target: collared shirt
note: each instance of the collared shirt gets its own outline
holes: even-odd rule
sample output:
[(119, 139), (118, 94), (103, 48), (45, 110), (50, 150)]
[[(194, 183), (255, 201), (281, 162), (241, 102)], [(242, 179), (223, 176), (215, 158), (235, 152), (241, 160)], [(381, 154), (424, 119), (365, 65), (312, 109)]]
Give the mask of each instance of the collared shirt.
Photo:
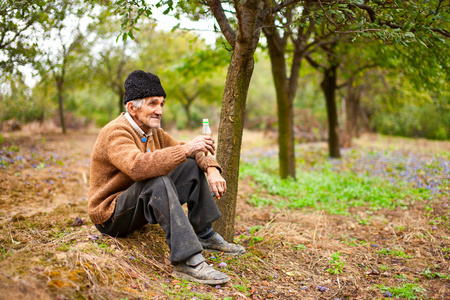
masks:
[(148, 137), (152, 135), (152, 130), (150, 129), (148, 133), (145, 133), (137, 124), (129, 113), (130, 112), (126, 112), (125, 115), (125, 116), (127, 120), (133, 128), (134, 129), (144, 138), (140, 139), (145, 143), (148, 139)]

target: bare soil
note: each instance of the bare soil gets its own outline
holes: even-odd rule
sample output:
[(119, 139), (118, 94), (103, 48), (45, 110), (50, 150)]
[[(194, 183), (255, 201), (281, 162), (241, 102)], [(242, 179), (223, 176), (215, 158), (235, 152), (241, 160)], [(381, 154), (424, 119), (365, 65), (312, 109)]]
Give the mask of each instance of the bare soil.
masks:
[[(236, 226), (236, 241), (245, 246), (248, 252), (241, 258), (232, 258), (217, 254), (205, 254), (209, 262), (217, 268), (220, 262), (226, 262), (228, 267), (222, 268), (233, 280), (226, 285), (214, 287), (177, 280), (171, 276), (172, 268), (162, 232), (158, 226), (148, 226), (126, 238), (118, 239), (100, 235), (87, 217), (87, 198), (89, 178), (89, 158), (97, 133), (72, 132), (66, 135), (56, 134), (34, 135), (18, 133), (4, 135), (3, 149), (17, 147), (9, 156), (16, 158), (14, 162), (0, 169), (0, 299), (262, 299), (374, 299), (387, 297), (379, 286), (416, 289), (412, 296), (397, 294), (397, 298), (450, 299), (450, 217), (448, 196), (412, 203), (406, 208), (370, 212), (363, 208), (353, 208), (350, 216), (329, 215), (321, 211), (277, 209), (272, 207), (256, 208), (245, 201), (257, 189), (248, 178), (239, 184)], [(436, 143), (422, 140), (414, 145), (402, 139), (389, 139), (389, 147), (403, 145), (425, 151), (436, 150)], [(261, 143), (244, 145), (244, 151), (257, 147), (274, 147), (273, 143), (266, 140), (259, 133), (247, 133)], [(374, 143), (373, 137), (359, 139), (356, 143)], [(438, 147), (450, 148), (450, 143), (441, 143)], [(334, 261), (332, 254), (340, 253)]]

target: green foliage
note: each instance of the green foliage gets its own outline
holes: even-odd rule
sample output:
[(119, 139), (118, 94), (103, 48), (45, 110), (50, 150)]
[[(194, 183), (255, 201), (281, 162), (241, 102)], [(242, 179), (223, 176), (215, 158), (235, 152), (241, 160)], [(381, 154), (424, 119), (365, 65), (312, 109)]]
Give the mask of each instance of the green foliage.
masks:
[(64, 27), (63, 24), (68, 15), (66, 10), (69, 6), (73, 12), (81, 13), (78, 16), (85, 14), (84, 6), (84, 2), (77, 0), (52, 0), (28, 1), (2, 0), (0, 3), (0, 30), (1, 34), (0, 45), (0, 52), (2, 56), (0, 60), (0, 65), (3, 72), (17, 73), (17, 67), (22, 65), (31, 64), (35, 67), (39, 67), (42, 62), (37, 61), (43, 48), (41, 44), (43, 38), (47, 38), (51, 33), (53, 29)]
[(385, 272), (389, 270), (389, 266), (388, 266), (384, 264), (383, 264), (379, 266), (379, 268), (381, 272)]
[[(424, 90), (416, 90), (403, 76), (396, 79), (391, 79), (393, 83), (398, 82), (390, 87), (387, 92), (378, 95), (365, 104), (371, 114), (371, 124), (376, 131), (386, 134), (409, 137), (420, 137), (439, 140), (446, 140), (450, 139), (450, 93), (447, 91), (435, 92)], [(449, 85), (446, 84), (442, 86), (448, 91)]]
[(433, 279), (437, 278), (441, 279), (450, 280), (450, 275), (446, 275), (438, 272), (432, 272), (428, 267), (425, 271), (420, 273), (420, 274), (428, 279)]
[[(71, 16), (96, 16), (97, 20), (89, 25), (89, 39), (83, 40), (71, 55), (65, 73), (64, 109), (87, 123), (92, 120), (101, 127), (117, 115), (123, 92), (123, 83), (127, 74), (136, 68), (158, 73), (168, 94), (168, 105), (165, 111), (164, 126), (183, 128), (190, 126), (195, 128), (207, 114), (213, 121), (218, 120), (225, 79), (225, 66), (229, 63), (230, 55), (222, 38), (214, 47), (209, 47), (197, 36), (184, 30), (175, 29), (170, 33), (156, 30), (156, 24), (148, 19), (156, 8), (179, 18), (186, 16), (195, 21), (212, 16), (208, 7), (196, 1), (159, 1), (153, 2), (121, 0), (117, 1), (95, 1), (81, 2), (77, 0), (35, 1), (28, 5), (20, 5), (20, 1), (4, 0), (0, 6), (1, 15), (0, 24), (4, 38), (0, 43), (0, 52), (4, 54), (1, 63), (4, 70), (15, 71), (15, 75), (2, 77), (0, 96), (0, 121), (14, 119), (26, 122), (53, 118), (57, 111), (56, 87), (51, 78), (52, 70), (61, 70), (62, 60), (56, 60), (57, 53), (40, 62), (34, 67), (42, 70), (38, 83), (32, 89), (26, 86), (24, 77), (18, 74), (17, 65), (35, 60), (36, 55), (47, 47), (40, 47), (51, 32)], [(357, 82), (363, 84), (363, 105), (375, 130), (380, 133), (445, 140), (450, 138), (450, 95), (448, 91), (450, 60), (448, 55), (443, 55), (448, 47), (448, 42), (436, 29), (448, 30), (449, 12), (441, 7), (437, 10), (438, 1), (397, 1), (387, 8), (378, 1), (364, 1), (376, 11), (377, 23), (369, 19), (367, 11), (356, 7), (363, 1), (341, 2), (331, 1), (311, 10), (310, 18), (299, 18), (295, 24), (305, 29), (311, 20), (316, 20), (319, 28), (336, 31), (345, 30), (350, 33), (342, 37), (345, 43), (337, 47), (337, 55), (347, 53), (351, 64), (343, 64), (339, 75), (342, 82), (357, 73)], [(264, 52), (257, 51), (255, 56), (257, 60), (248, 95), (245, 124), (254, 128), (271, 129), (277, 126), (275, 92), (268, 58)], [(320, 77), (304, 62), (300, 71), (301, 78), (294, 105), (300, 116), (295, 119), (296, 124), (322, 129), (326, 127), (326, 111), (320, 87)], [(391, 73), (383, 72), (363, 80), (361, 68), (367, 65), (377, 65)], [(116, 39), (121, 29), (125, 42), (118, 43)], [(29, 24), (28, 30), (33, 30), (33, 35), (26, 34), (25, 24)], [(94, 8), (87, 3), (96, 3), (103, 6)], [(230, 14), (230, 21), (233, 26), (236, 19)], [(392, 29), (387, 22), (401, 27)], [(287, 45), (288, 52), (293, 50), (293, 45)], [(61, 41), (54, 44), (61, 50)], [(53, 68), (49, 67), (48, 62), (53, 62)], [(295, 15), (302, 10), (294, 10)], [(284, 22), (281, 17), (276, 22)], [(287, 65), (293, 62), (288, 58)], [(9, 39), (17, 34), (15, 40)], [(321, 38), (320, 30), (316, 33)]]
[(298, 251), (306, 249), (306, 246), (302, 244), (298, 244), (300, 245), (295, 245), (295, 249)]
[(35, 120), (43, 120), (44, 114), (44, 104), (38, 98), (30, 97), (31, 89), (25, 84), (24, 77), (19, 73), (3, 77), (3, 88), (0, 95), (0, 123), (7, 120), (14, 119), (26, 123)]
[(348, 207), (365, 206), (373, 210), (385, 207), (392, 208), (405, 205), (402, 199), (419, 199), (428, 195), (427, 191), (398, 184), (394, 185), (380, 178), (366, 176), (352, 172), (334, 172), (330, 163), (321, 164), (321, 171), (308, 171), (298, 169), (298, 180), (287, 179), (282, 181), (277, 174), (277, 164), (275, 159), (261, 158), (259, 164), (247, 163), (241, 163), (240, 178), (250, 177), (252, 182), (261, 190), (273, 196), (279, 196), (278, 202), (256, 195), (246, 201), (259, 206), (272, 204), (278, 207), (286, 206), (292, 208), (309, 207), (317, 209), (322, 209), (333, 214), (348, 214)]
[(416, 294), (426, 292), (426, 289), (419, 286), (420, 285), (408, 283), (405, 283), (400, 286), (388, 287), (384, 285), (376, 285), (374, 286), (380, 289), (384, 292), (388, 292), (392, 293), (392, 296), (395, 297), (407, 299), (417, 299), (419, 296)]
[(263, 241), (263, 237), (261, 236), (257, 236), (256, 233), (263, 227), (259, 225), (258, 225), (250, 228), (249, 227), (250, 236), (242, 235), (239, 236), (237, 240), (243, 241), (247, 239), (250, 246), (250, 247), (254, 247), (255, 243)]
[(336, 252), (332, 254), (332, 259), (329, 261), (332, 265), (332, 267), (326, 270), (329, 272), (329, 273), (334, 275), (343, 273), (343, 269), (345, 265), (345, 262), (341, 260), (340, 256), (343, 255), (339, 252)]
[(0, 261), (4, 260), (5, 259), (10, 255), (12, 255), (12, 252), (10, 251), (8, 251), (4, 248), (0, 248)]
[(385, 248), (375, 252), (379, 254), (380, 255), (390, 255), (398, 257), (407, 258), (409, 259), (413, 257), (414, 256), (406, 254), (403, 250), (397, 249), (392, 249)]
[(49, 16), (53, 8), (52, 1), (37, 1), (31, 5), (29, 4), (24, 5), (21, 1), (11, 0), (4, 0), (0, 2), (0, 31), (2, 37), (0, 41), (0, 52), (2, 56), (0, 60), (0, 65), (3, 71), (13, 72), (18, 64), (24, 64), (34, 59), (37, 53), (36, 45), (33, 40), (29, 38), (30, 29), (37, 31), (42, 30), (45, 25), (50, 23)]
[[(161, 71), (160, 75), (162, 82), (166, 82), (165, 87), (169, 100), (176, 100), (184, 113), (174, 112), (173, 115), (176, 119), (178, 128), (182, 127), (195, 128), (197, 124), (201, 124), (201, 120), (207, 116), (214, 120), (217, 113), (209, 114), (204, 108), (213, 104), (217, 105), (221, 102), (224, 87), (225, 69), (224, 67), (229, 60), (229, 53), (221, 48), (212, 49), (194, 35), (188, 34), (181, 36), (175, 36), (172, 41), (174, 45), (173, 53), (167, 66)], [(173, 101), (170, 108), (173, 112)]]
[(348, 236), (344, 234), (342, 234), (342, 243), (346, 244), (347, 245), (355, 247), (360, 246), (366, 246), (368, 244), (367, 242), (362, 240), (361, 241), (357, 241), (359, 240), (355, 238), (348, 238)]
[(232, 286), (238, 290), (243, 293), (248, 294), (250, 289), (250, 286), (249, 286), (245, 284), (240, 284), (238, 285), (237, 285)]

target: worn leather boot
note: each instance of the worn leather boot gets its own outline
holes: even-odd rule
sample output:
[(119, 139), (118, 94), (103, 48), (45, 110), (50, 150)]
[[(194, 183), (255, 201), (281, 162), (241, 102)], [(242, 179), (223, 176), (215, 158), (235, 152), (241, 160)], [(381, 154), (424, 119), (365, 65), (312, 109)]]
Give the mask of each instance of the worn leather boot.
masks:
[(177, 278), (189, 280), (200, 283), (204, 284), (213, 285), (224, 284), (230, 280), (229, 276), (221, 272), (214, 269), (213, 267), (209, 266), (204, 257), (200, 253), (191, 257), (186, 261), (182, 263), (178, 264), (174, 266), (174, 270), (172, 275)]
[(224, 254), (231, 255), (241, 255), (245, 253), (245, 248), (239, 245), (231, 243), (226, 242), (224, 239), (221, 235), (216, 232), (213, 236), (207, 239), (204, 239), (198, 238), (205, 251), (214, 252), (224, 252)]

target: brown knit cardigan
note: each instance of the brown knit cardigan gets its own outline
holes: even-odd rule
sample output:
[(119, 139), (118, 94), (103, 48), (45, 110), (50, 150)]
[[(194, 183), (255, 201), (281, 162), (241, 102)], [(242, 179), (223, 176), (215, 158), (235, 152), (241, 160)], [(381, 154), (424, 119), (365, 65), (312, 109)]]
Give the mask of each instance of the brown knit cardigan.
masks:
[[(122, 113), (103, 128), (100, 132), (93, 149), (90, 170), (90, 187), (88, 205), (89, 216), (94, 224), (101, 224), (107, 221), (113, 214), (117, 197), (134, 183), (140, 181), (155, 177), (169, 174), (178, 165), (186, 161), (186, 156), (182, 148), (183, 144), (175, 140), (161, 129), (153, 129), (146, 143), (141, 141), (142, 136), (137, 133)], [(209, 167), (216, 167), (221, 171), (220, 167), (212, 155), (205, 156), (200, 152), (195, 158), (200, 168), (204, 171)]]

